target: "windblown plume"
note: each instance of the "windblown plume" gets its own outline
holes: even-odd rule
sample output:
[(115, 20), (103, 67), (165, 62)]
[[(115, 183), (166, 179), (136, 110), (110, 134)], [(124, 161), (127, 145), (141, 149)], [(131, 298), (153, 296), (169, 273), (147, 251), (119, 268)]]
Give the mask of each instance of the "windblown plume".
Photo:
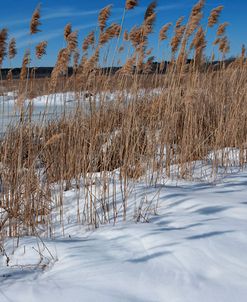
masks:
[(125, 30), (123, 35), (123, 39), (124, 41), (128, 41), (129, 39), (128, 31), (126, 30)]
[(155, 13), (155, 10), (157, 5), (156, 1), (154, 1), (150, 3), (147, 8), (144, 16), (144, 20), (145, 20), (151, 16)]
[(130, 10), (135, 8), (138, 4), (138, 1), (136, 0), (126, 0), (126, 2), (125, 6), (126, 10)]
[(161, 29), (159, 35), (159, 40), (162, 41), (167, 39), (167, 33), (169, 29), (172, 24), (173, 23), (168, 23), (164, 25)]
[(16, 46), (16, 42), (15, 38), (12, 38), (9, 43), (8, 54), (9, 59), (12, 59), (16, 56), (17, 52)]
[(223, 54), (227, 54), (225, 53), (229, 52), (230, 48), (229, 42), (226, 36), (225, 36), (221, 38), (219, 44), (219, 51)]
[(73, 31), (75, 32), (71, 32), (68, 36), (67, 38), (68, 46), (69, 51), (72, 52), (77, 48), (78, 44), (78, 31)]
[(105, 27), (106, 27), (106, 23), (110, 16), (111, 12), (111, 10), (112, 6), (110, 5), (107, 6), (101, 10), (98, 17), (98, 21), (101, 32), (104, 31)]
[(217, 31), (217, 36), (223, 36), (225, 34), (226, 28), (229, 24), (228, 22), (223, 22), (225, 23), (220, 24)]
[(6, 43), (8, 35), (7, 30), (8, 29), (4, 28), (0, 31), (0, 66), (2, 65), (4, 58), (6, 55), (7, 41)]
[(203, 8), (205, 3), (205, 0), (199, 0), (199, 1), (192, 9), (189, 20), (188, 25), (186, 31), (186, 35), (187, 37), (193, 34), (194, 30), (195, 31), (199, 24), (203, 16), (202, 11)]
[(224, 7), (223, 6), (219, 6), (217, 7), (212, 10), (208, 19), (208, 27), (213, 27), (217, 22), (218, 24), (218, 21), (220, 14)]
[(72, 27), (71, 23), (69, 23), (65, 26), (64, 31), (64, 38), (67, 42), (68, 37), (71, 33), (72, 31)]
[(27, 67), (30, 63), (30, 50), (26, 50), (26, 51), (23, 58), (21, 71), (20, 76), (20, 80), (22, 81), (26, 79), (27, 75)]
[(104, 31), (106, 32), (101, 33), (100, 38), (100, 45), (102, 45), (106, 43), (111, 39), (120, 35), (121, 30), (121, 26), (119, 24), (113, 23)]
[(120, 74), (123, 75), (131, 75), (133, 72), (133, 68), (135, 60), (135, 58), (133, 57), (128, 59), (127, 59), (126, 63), (123, 66), (119, 71)]
[(171, 44), (173, 56), (176, 53), (181, 42), (185, 31), (186, 29), (186, 27), (181, 25), (184, 19), (184, 17), (180, 17), (177, 21), (175, 27), (175, 34), (173, 38), (172, 39), (170, 44)]
[(192, 42), (190, 47), (191, 49), (194, 48), (195, 50), (195, 61), (198, 65), (201, 61), (203, 56), (203, 50), (206, 48), (205, 33), (202, 27), (199, 27), (199, 28)]
[(39, 43), (36, 47), (36, 56), (39, 60), (40, 59), (45, 55), (46, 55), (46, 49), (48, 44), (47, 41), (43, 41)]
[(37, 34), (35, 33), (40, 32), (39, 28), (38, 28), (41, 24), (40, 19), (41, 15), (40, 14), (40, 5), (38, 5), (38, 6), (35, 10), (32, 16), (32, 18), (30, 24), (30, 33), (31, 35), (33, 34)]
[(83, 51), (86, 52), (90, 46), (94, 44), (95, 42), (95, 34), (93, 30), (92, 32), (90, 32), (86, 38), (84, 40), (82, 46)]

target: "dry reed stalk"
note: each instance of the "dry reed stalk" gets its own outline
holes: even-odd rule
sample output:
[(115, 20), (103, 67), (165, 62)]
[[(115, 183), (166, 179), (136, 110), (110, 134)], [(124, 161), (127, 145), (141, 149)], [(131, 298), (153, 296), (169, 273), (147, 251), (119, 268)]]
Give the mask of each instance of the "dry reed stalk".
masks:
[(133, 9), (138, 5), (138, 1), (136, 0), (126, 0), (125, 7), (126, 10), (132, 10)]
[(36, 47), (36, 55), (37, 59), (41, 59), (45, 54), (46, 56), (46, 50), (48, 43), (47, 41), (43, 41), (39, 43)]
[(40, 10), (41, 6), (39, 5), (38, 5), (33, 14), (31, 19), (30, 26), (30, 34), (32, 35), (37, 33), (40, 32), (40, 29), (38, 28), (41, 24), (40, 19), (41, 15), (40, 14)]
[(16, 46), (16, 42), (15, 38), (12, 38), (9, 43), (8, 54), (8, 56), (10, 60), (14, 58), (16, 56), (17, 52)]
[(106, 23), (110, 16), (111, 12), (112, 5), (109, 5), (107, 6), (101, 10), (98, 17), (98, 21), (101, 33), (102, 32), (103, 32), (106, 26)]
[(102, 32), (99, 39), (99, 45), (101, 46), (105, 44), (111, 39), (115, 37), (119, 37), (121, 30), (121, 26), (119, 24), (113, 23), (107, 28), (106, 28), (105, 32)]
[(184, 17), (180, 17), (177, 21), (175, 27), (175, 34), (171, 40), (170, 44), (172, 48), (172, 56), (174, 56), (177, 51), (182, 40), (186, 29), (186, 26), (183, 26), (181, 25), (184, 19)]
[(208, 19), (208, 27), (213, 27), (214, 25), (218, 23), (218, 21), (220, 14), (224, 7), (223, 6), (219, 6), (217, 7), (212, 10)]
[(6, 28), (3, 28), (0, 32), (0, 66), (1, 68), (4, 59), (6, 55), (7, 42), (8, 32)]

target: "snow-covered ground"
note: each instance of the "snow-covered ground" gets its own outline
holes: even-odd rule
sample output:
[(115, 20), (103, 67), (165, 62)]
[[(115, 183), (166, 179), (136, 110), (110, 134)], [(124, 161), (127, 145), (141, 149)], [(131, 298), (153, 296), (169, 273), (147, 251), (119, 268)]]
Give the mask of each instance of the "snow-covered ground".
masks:
[[(57, 222), (55, 239), (44, 240), (44, 244), (39, 238), (20, 238), (19, 248), (14, 248), (17, 239), (6, 241), (6, 252), (10, 259), (6, 267), (6, 256), (0, 256), (0, 302), (57, 301), (61, 302), (102, 301), (112, 302), (125, 301), (142, 302), (146, 301), (173, 302), (208, 302), (215, 301), (234, 302), (232, 301), (245, 302), (247, 298), (247, 170), (231, 173), (217, 180), (214, 184), (205, 182), (169, 181), (156, 187), (148, 186), (141, 182), (135, 185), (129, 198), (129, 209), (127, 222), (110, 223), (95, 230), (73, 223), (76, 214), (76, 191), (72, 189), (64, 193), (65, 200), (64, 235), (61, 228)], [(147, 219), (136, 222), (136, 209), (144, 200), (143, 209), (153, 200)]]

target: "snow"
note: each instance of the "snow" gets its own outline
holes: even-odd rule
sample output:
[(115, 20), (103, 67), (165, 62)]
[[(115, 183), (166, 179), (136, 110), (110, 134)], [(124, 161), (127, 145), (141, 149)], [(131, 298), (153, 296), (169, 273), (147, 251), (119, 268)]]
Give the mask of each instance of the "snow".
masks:
[[(14, 248), (17, 239), (6, 241), (5, 248), (10, 260), (6, 267), (6, 256), (0, 256), (0, 301), (58, 301), (62, 302), (73, 301), (131, 301), (192, 302), (203, 301), (246, 302), (247, 291), (247, 169), (234, 173), (226, 174), (215, 182), (189, 181), (168, 181), (163, 184), (158, 182), (156, 188), (141, 181), (133, 185), (129, 198), (127, 221), (120, 221), (116, 224), (112, 221), (96, 230), (84, 225), (76, 223), (77, 212), (76, 208), (78, 192), (74, 189), (64, 192), (64, 224), (63, 229), (58, 220), (54, 225), (53, 238), (43, 240), (31, 237), (20, 238), (19, 247)], [(154, 199), (146, 217), (137, 222), (136, 211), (142, 204), (142, 211), (149, 206)], [(55, 220), (57, 214), (54, 209), (53, 216)]]

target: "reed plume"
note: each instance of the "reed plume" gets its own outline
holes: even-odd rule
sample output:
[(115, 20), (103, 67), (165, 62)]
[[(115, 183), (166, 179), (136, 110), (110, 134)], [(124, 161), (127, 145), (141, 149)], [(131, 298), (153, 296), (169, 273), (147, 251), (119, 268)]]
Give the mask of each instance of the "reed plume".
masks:
[(147, 8), (145, 12), (144, 19), (145, 20), (146, 20), (150, 17), (155, 13), (156, 5), (157, 7), (157, 3), (158, 2), (154, 1), (150, 3)]
[(132, 58), (128, 58), (123, 66), (119, 71), (120, 74), (123, 75), (132, 75), (133, 71), (134, 61), (135, 63), (135, 57), (130, 57)]
[(125, 9), (128, 10), (134, 9), (138, 4), (138, 1), (136, 0), (126, 0)]
[(104, 31), (106, 32), (102, 32), (100, 36), (100, 40), (99, 41), (100, 45), (102, 45), (106, 43), (111, 39), (120, 35), (121, 30), (121, 26), (119, 24), (113, 23)]
[(172, 24), (173, 23), (168, 23), (164, 25), (161, 29), (159, 35), (159, 40), (162, 41), (167, 39), (167, 33), (169, 29)]
[(106, 26), (106, 23), (110, 16), (111, 12), (112, 5), (109, 5), (107, 6), (101, 10), (98, 17), (98, 21), (101, 33), (102, 32), (103, 32)]
[(40, 32), (40, 29), (38, 28), (41, 24), (40, 19), (41, 15), (40, 14), (40, 6), (41, 8), (40, 3), (35, 10), (32, 16), (30, 24), (30, 34), (32, 35), (37, 33)]
[(6, 55), (7, 42), (8, 32), (6, 28), (3, 28), (0, 32), (0, 66), (1, 68), (4, 58)]
[(172, 48), (172, 53), (174, 57), (175, 52), (176, 53), (181, 42), (186, 29), (186, 27), (181, 25), (184, 19), (184, 17), (180, 17), (177, 21), (175, 27), (175, 34), (172, 39), (170, 44)]
[(91, 45), (94, 45), (95, 41), (95, 32), (93, 31), (91, 32), (90, 32), (86, 38), (84, 40), (82, 45), (82, 49), (85, 53)]
[(10, 60), (14, 58), (16, 56), (17, 52), (16, 46), (16, 42), (15, 38), (12, 38), (9, 43), (8, 54), (8, 56)]
[(214, 25), (218, 23), (218, 21), (220, 14), (224, 7), (223, 6), (219, 6), (217, 7), (212, 10), (208, 19), (208, 27), (213, 27)]
[(201, 63), (203, 56), (203, 51), (206, 47), (205, 33), (202, 27), (199, 27), (195, 36), (191, 44), (191, 49), (194, 48), (195, 50), (195, 57), (194, 55), (195, 64), (198, 65)]
[(20, 76), (20, 80), (22, 81), (26, 79), (27, 75), (27, 67), (30, 63), (30, 51), (29, 49), (27, 50), (26, 51), (23, 58), (21, 71)]
[(76, 51), (74, 50), (77, 48), (78, 44), (78, 31), (73, 31), (75, 32), (71, 32), (67, 37), (68, 48), (70, 52)]
[(43, 41), (39, 43), (36, 47), (36, 55), (37, 59), (41, 59), (45, 54), (46, 56), (46, 50), (48, 43), (47, 41)]
[(54, 90), (56, 86), (58, 77), (61, 75), (62, 75), (66, 74), (68, 66), (70, 60), (70, 56), (71, 52), (67, 49), (69, 48), (64, 48), (59, 51), (59, 52), (56, 64), (52, 71), (50, 84), (49, 89), (50, 87), (50, 91)]
[(217, 36), (223, 36), (225, 34), (226, 28), (229, 24), (228, 22), (223, 22), (225, 23), (220, 24), (217, 30)]
[(64, 38), (66, 42), (68, 38), (68, 37), (71, 33), (72, 31), (72, 27), (71, 23), (69, 23), (65, 26), (64, 31)]
[(202, 10), (205, 4), (205, 0), (200, 0), (197, 4), (196, 3), (192, 9), (189, 19), (188, 25), (186, 31), (186, 37), (187, 37), (193, 34), (194, 30), (195, 31), (199, 24), (203, 16)]
[(229, 42), (226, 36), (225, 36), (221, 38), (219, 44), (219, 50), (224, 56), (228, 51), (229, 53), (230, 47)]

